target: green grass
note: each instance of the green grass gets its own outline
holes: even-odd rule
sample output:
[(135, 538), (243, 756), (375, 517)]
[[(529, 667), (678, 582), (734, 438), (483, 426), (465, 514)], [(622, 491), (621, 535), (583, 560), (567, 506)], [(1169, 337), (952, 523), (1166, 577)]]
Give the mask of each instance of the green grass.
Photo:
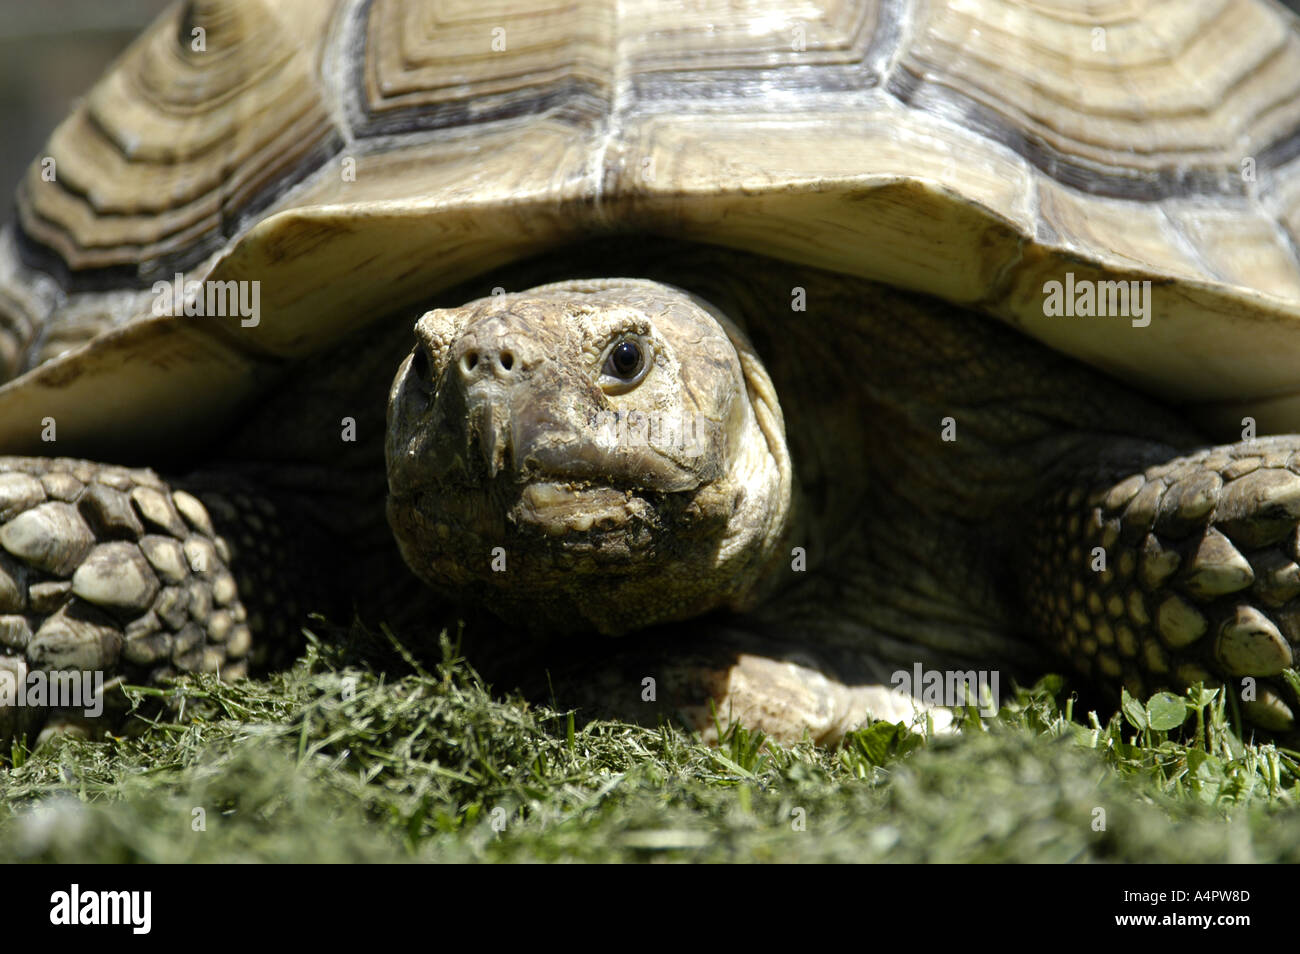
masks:
[[(375, 646), (383, 638), (357, 630), (314, 640), (293, 669), (264, 680), (227, 685), (195, 677), (166, 692), (187, 718), (176, 724), (158, 722), (137, 737), (97, 743), (65, 739), (29, 752), (15, 747), (0, 774), (0, 860), (85, 861), (679, 861), (1300, 861), (1300, 827), (1295, 822), (1297, 754), (1266, 744), (1244, 744), (1228, 729), (1221, 695), (1193, 690), (1181, 699), (1126, 700), (1125, 713), (1105, 722), (1073, 719), (1056, 677), (1023, 691), (992, 721), (965, 716), (960, 734), (930, 740), (884, 722), (854, 733), (836, 750), (774, 745), (743, 729), (730, 731), (719, 748), (706, 747), (676, 727), (650, 729), (609, 722), (578, 725), (570, 715), (492, 696), (444, 640), (443, 661), (425, 667), (398, 646)], [(1180, 704), (1191, 711), (1182, 737), (1170, 730)]]

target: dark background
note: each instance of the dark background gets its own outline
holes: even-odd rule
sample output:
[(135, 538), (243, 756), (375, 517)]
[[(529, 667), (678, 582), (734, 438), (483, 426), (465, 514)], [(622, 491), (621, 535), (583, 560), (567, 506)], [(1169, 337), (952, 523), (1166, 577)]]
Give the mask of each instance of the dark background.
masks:
[[(1, 224), (12, 216), (12, 191), (26, 167), (39, 152), (50, 132), (139, 30), (168, 6), (173, 0), (0, 0), (0, 219)], [(1284, 0), (1286, 5), (1300, 12), (1300, 0)]]

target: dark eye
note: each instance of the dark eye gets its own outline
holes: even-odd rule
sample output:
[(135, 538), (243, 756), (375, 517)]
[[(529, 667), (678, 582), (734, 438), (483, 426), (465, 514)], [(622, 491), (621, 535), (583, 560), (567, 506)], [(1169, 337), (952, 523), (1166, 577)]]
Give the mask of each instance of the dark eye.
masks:
[(608, 394), (626, 393), (640, 384), (648, 372), (653, 359), (653, 352), (649, 343), (641, 336), (629, 333), (619, 338), (607, 349), (600, 373), (600, 387)]
[(623, 340), (617, 344), (611, 352), (607, 363), (609, 368), (608, 372), (621, 379), (627, 380), (636, 376), (644, 361), (642, 351), (639, 345), (633, 340)]

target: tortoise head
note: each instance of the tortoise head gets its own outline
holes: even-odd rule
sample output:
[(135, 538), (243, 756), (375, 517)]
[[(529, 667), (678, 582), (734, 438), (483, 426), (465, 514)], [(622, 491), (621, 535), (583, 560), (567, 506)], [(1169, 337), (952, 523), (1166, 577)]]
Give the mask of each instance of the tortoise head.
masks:
[(757, 600), (790, 521), (792, 478), (781, 413), (771, 381), (745, 336), (715, 307), (679, 289), (646, 280), (570, 281), (429, 312), (416, 323), (417, 346), (399, 369), (389, 396), (387, 445), (388, 517), (406, 562), (422, 580), (457, 602), (473, 601), (534, 630), (593, 630), (611, 635), (720, 608), (743, 609)]

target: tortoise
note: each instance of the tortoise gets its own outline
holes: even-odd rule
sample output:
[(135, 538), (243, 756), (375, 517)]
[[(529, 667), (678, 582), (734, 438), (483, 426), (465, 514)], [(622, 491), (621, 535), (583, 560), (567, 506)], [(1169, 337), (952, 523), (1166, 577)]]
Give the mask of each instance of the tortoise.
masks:
[[(1289, 734), (1299, 702), (1286, 680), (1300, 635), (1300, 404), (1293, 372), (1300, 354), (1300, 37), (1294, 16), (1272, 2), (1060, 4), (1049, 0), (810, 0), (792, 9), (769, 0), (502, 0), (483, 9), (415, 0), (187, 0), (150, 26), (56, 131), (21, 183), (0, 258), (0, 469), (0, 665), (22, 686), (36, 674), (99, 672), (113, 685), (206, 670), (233, 679), (274, 661), (308, 611), (361, 614), (424, 644), (459, 616), (476, 665), (591, 712), (652, 721), (671, 713), (708, 732), (715, 711), (776, 736), (831, 743), (867, 718), (910, 716), (931, 673), (1031, 675), (1066, 665), (1104, 693), (1222, 685), (1253, 728)], [(7, 734), (113, 728), (53, 698), (2, 709)]]

